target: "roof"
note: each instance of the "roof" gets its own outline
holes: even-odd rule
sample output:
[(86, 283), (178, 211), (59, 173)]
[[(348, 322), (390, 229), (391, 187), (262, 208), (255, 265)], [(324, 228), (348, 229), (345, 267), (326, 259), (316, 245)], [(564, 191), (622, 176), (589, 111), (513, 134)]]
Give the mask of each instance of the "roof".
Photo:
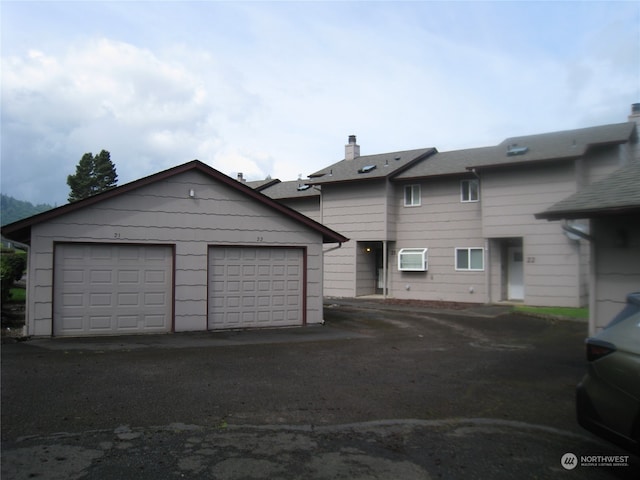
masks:
[(48, 221), (63, 215), (98, 203), (159, 181), (190, 171), (198, 171), (234, 189), (264, 205), (277, 211), (283, 215), (301, 223), (321, 234), (324, 243), (340, 243), (348, 241), (346, 237), (294, 210), (253, 189), (249, 186), (230, 177), (220, 172), (198, 160), (194, 160), (169, 169), (114, 188), (79, 201), (67, 204), (4, 226), (1, 228), (2, 235), (9, 239), (27, 244), (30, 242), (31, 227)]
[(319, 189), (311, 185), (304, 180), (279, 182), (261, 190), (264, 194), (275, 200), (308, 198), (318, 197), (320, 193)]
[(558, 202), (543, 212), (534, 215), (539, 219), (555, 220), (564, 219), (587, 218), (621, 214), (640, 213), (640, 161), (636, 161), (617, 170), (605, 178), (586, 187), (565, 199)]
[(508, 138), (496, 146), (460, 150), (439, 153), (397, 175), (395, 179), (403, 180), (433, 176), (450, 175), (458, 175), (472, 169), (476, 170), (520, 165), (535, 162), (565, 160), (577, 158), (585, 155), (589, 149), (597, 146), (621, 144), (630, 141), (635, 134), (635, 122), (630, 122), (619, 123), (571, 130)]
[(343, 160), (310, 175), (307, 183), (313, 185), (329, 183), (348, 182), (376, 179), (383, 179), (395, 174), (428, 157), (436, 152), (436, 148), (424, 148), (418, 149), (372, 155), (360, 156), (352, 160)]
[(254, 189), (258, 191), (262, 191), (280, 182), (280, 179), (275, 179), (267, 178), (262, 180), (242, 182)]

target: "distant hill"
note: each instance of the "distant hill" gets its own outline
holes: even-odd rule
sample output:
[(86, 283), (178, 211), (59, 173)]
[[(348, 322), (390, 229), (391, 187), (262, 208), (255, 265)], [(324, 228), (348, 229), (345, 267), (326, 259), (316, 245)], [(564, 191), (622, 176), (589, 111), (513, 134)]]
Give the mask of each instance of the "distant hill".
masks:
[(11, 223), (54, 208), (53, 206), (46, 204), (34, 205), (30, 202), (18, 200), (12, 197), (0, 193), (0, 216), (1, 224), (4, 225)]

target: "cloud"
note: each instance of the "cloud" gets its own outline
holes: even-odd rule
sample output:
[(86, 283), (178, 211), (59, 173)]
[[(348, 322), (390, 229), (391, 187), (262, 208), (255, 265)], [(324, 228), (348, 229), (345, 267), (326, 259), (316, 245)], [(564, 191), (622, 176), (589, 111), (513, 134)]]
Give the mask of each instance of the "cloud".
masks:
[[(207, 54), (196, 55), (174, 50), (172, 57), (163, 58), (146, 49), (105, 38), (99, 38), (82, 45), (75, 45), (62, 55), (54, 56), (43, 51), (31, 50), (21, 57), (13, 56), (3, 60), (3, 123), (7, 134), (24, 139), (19, 143), (11, 141), (3, 150), (3, 163), (25, 158), (38, 163), (39, 171), (46, 171), (55, 165), (47, 190), (57, 192), (56, 202), (64, 202), (60, 192), (66, 188), (66, 175), (72, 171), (84, 152), (106, 149), (111, 152), (122, 183), (202, 155), (207, 160), (214, 160), (212, 152), (221, 142), (221, 135), (227, 125), (245, 121), (259, 104), (239, 86), (205, 68), (213, 62)], [(4, 168), (3, 180), (18, 195), (27, 178), (18, 178), (21, 172)], [(177, 57), (190, 60), (192, 64), (176, 61)], [(43, 193), (38, 200), (47, 200)], [(237, 155), (229, 159), (236, 163)]]
[(287, 180), (306, 175), (342, 158), (348, 134), (356, 134), (363, 154), (436, 146), (440, 151), (495, 144), (509, 136), (623, 121), (629, 104), (638, 101), (638, 28), (629, 17), (637, 18), (638, 7), (620, 4), (618, 9), (582, 5), (569, 23), (565, 18), (576, 6), (515, 2), (447, 3), (435, 2), (382, 3), (251, 2), (159, 2), (150, 10), (147, 3), (48, 3), (37, 9), (29, 3), (11, 3), (3, 20), (2, 93), (2, 192), (35, 202), (66, 202), (66, 179), (84, 153), (110, 150), (121, 184), (196, 158), (233, 177), (239, 171), (251, 180), (270, 176)]

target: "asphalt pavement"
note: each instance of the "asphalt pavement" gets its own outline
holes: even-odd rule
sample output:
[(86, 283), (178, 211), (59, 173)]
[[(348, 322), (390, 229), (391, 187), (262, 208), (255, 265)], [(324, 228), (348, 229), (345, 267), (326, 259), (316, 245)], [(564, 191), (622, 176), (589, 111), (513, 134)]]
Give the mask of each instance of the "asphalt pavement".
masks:
[[(330, 301), (325, 306), (326, 325), (303, 328), (81, 339), (35, 339), (2, 346), (2, 431), (2, 479), (44, 478), (147, 479), (199, 478), (216, 479), (401, 479), (640, 478), (640, 459), (582, 430), (575, 422), (573, 389), (585, 371), (583, 342), (588, 328), (585, 323), (510, 314), (508, 307), (477, 306), (461, 310), (412, 305), (389, 305), (376, 300)], [(560, 460), (569, 452), (578, 458), (571, 471)]]

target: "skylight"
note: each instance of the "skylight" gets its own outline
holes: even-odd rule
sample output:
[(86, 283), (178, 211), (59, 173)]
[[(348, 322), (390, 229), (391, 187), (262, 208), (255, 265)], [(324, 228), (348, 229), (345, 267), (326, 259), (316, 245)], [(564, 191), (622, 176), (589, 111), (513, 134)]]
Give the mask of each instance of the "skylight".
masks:
[(307, 184), (300, 184), (297, 186), (297, 190), (300, 191), (304, 191), (309, 189), (310, 187), (311, 189), (311, 185)]
[(362, 174), (363, 173), (368, 173), (375, 169), (376, 169), (376, 165), (369, 165), (363, 167), (358, 170), (358, 173)]
[(525, 146), (518, 146), (517, 144), (513, 144), (508, 146), (507, 151), (507, 156), (511, 156), (522, 155), (528, 152), (529, 148)]

